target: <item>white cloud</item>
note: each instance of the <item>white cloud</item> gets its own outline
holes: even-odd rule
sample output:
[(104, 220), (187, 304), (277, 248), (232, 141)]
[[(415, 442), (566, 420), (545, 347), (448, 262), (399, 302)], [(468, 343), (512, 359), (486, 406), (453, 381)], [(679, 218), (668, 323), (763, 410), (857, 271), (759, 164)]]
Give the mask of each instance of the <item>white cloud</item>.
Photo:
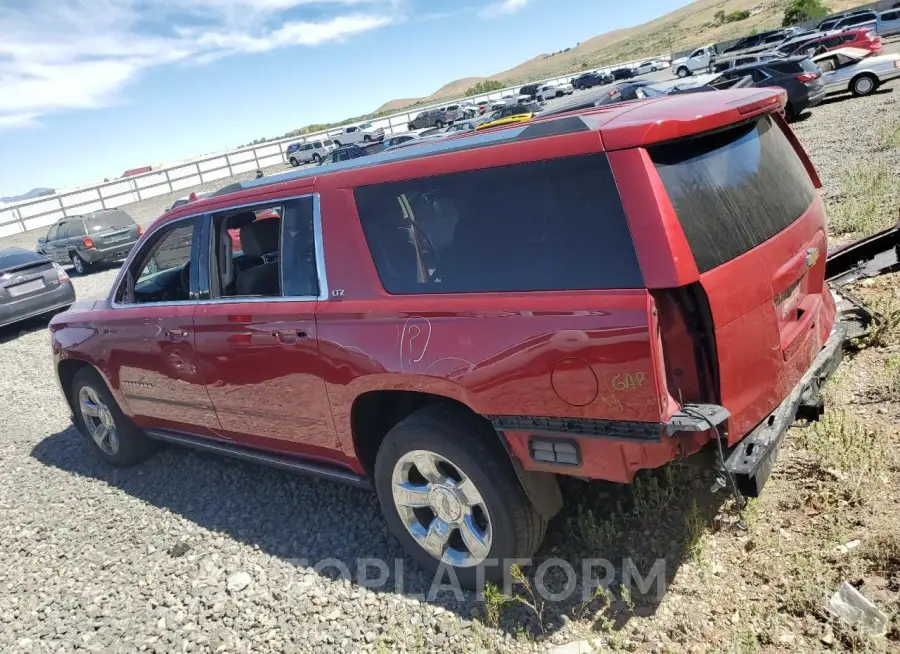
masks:
[[(34, 125), (42, 115), (69, 109), (85, 109), (110, 105), (123, 88), (148, 68), (183, 61), (205, 62), (231, 55), (262, 52), (290, 46), (316, 46), (342, 40), (402, 20), (406, 0), (159, 0), (149, 3), (144, 0), (38, 0), (15, 7), (0, 3), (0, 130)], [(304, 20), (284, 15), (316, 4), (316, 20)]]
[(489, 4), (481, 10), (480, 15), (485, 18), (494, 18), (515, 13), (524, 8), (530, 0), (501, 0), (501, 1)]

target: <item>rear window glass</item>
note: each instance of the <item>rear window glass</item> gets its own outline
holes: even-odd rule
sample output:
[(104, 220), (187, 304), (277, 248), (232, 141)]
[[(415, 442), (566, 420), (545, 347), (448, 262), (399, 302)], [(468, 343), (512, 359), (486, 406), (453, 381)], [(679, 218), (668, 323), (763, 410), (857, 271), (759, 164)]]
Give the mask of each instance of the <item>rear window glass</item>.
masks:
[(45, 261), (44, 257), (32, 252), (25, 250), (14, 249), (15, 250), (0, 251), (0, 272), (16, 268), (30, 264)]
[[(800, 63), (796, 62), (769, 62), (767, 65), (773, 70), (783, 74), (791, 74), (798, 73), (803, 69)], [(808, 61), (814, 66), (810, 60), (805, 60)]]
[(89, 232), (97, 232), (113, 228), (131, 226), (135, 224), (133, 219), (129, 215), (123, 211), (111, 211), (90, 216), (85, 219), (86, 226)]
[(766, 117), (756, 122), (712, 134), (650, 148), (649, 151), (676, 211), (700, 271), (705, 272), (734, 258), (767, 240), (790, 225), (808, 209), (814, 198), (814, 188), (805, 167), (780, 128)]
[(471, 171), (357, 188), (354, 195), (368, 246), (384, 289), (391, 294), (456, 293), (642, 288), (643, 282), (629, 230), (606, 155), (590, 155)]

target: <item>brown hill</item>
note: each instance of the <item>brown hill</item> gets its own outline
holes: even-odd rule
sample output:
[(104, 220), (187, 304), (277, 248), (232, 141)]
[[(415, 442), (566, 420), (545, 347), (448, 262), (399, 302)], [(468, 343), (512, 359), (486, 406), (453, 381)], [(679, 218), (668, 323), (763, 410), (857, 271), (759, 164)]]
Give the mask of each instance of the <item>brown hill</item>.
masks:
[[(785, 4), (782, 0), (697, 0), (692, 3), (641, 25), (617, 30), (599, 35), (560, 52), (540, 55), (509, 69), (489, 77), (508, 86), (573, 72), (611, 65), (621, 62), (669, 53), (676, 53), (705, 44), (724, 41), (751, 33), (780, 26)], [(451, 82), (429, 96), (411, 101), (407, 99), (390, 101), (381, 106), (378, 111), (395, 111), (407, 107), (432, 103), (461, 96), (470, 85), (487, 78), (472, 77)], [(752, 14), (744, 20), (722, 23), (716, 19), (717, 12), (723, 11), (727, 14), (744, 9)], [(827, 4), (831, 11), (836, 12), (859, 5), (861, 0), (830, 0)]]

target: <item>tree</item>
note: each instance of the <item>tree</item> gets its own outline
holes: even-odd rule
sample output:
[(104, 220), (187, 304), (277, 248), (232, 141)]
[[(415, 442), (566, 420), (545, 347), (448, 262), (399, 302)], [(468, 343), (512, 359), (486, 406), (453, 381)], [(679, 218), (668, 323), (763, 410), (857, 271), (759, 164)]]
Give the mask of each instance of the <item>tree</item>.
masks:
[(718, 10), (714, 15), (715, 20), (718, 25), (722, 25), (726, 20), (726, 14), (724, 10)]
[(504, 88), (503, 84), (495, 80), (485, 80), (477, 83), (465, 91), (465, 95), (469, 97), (498, 90)]
[(828, 15), (830, 10), (822, 4), (821, 0), (791, 0), (784, 13), (782, 26), (787, 26), (817, 18), (822, 18)]

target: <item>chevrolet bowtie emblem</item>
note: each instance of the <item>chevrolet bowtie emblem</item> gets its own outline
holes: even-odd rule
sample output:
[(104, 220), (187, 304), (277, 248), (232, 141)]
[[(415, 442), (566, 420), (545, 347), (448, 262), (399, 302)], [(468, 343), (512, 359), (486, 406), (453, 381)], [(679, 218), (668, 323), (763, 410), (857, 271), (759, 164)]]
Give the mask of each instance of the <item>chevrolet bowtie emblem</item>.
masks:
[(805, 264), (807, 268), (812, 268), (817, 263), (819, 256), (819, 248), (809, 248), (806, 252), (805, 260)]

